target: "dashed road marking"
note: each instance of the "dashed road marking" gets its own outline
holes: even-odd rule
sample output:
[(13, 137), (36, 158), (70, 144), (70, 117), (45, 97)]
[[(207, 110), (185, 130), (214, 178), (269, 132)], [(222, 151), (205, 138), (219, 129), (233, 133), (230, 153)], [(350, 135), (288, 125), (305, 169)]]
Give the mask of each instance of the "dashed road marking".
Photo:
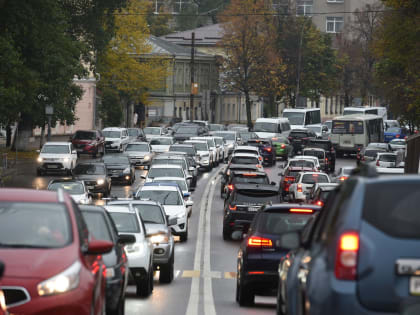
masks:
[(198, 270), (187, 270), (183, 271), (182, 277), (185, 278), (199, 278), (200, 276), (200, 271)]
[(178, 270), (174, 273), (176, 274), (175, 278), (177, 278), (180, 274), (182, 278), (199, 278), (218, 279), (224, 279), (229, 280), (236, 279), (236, 272), (224, 272), (218, 271), (202, 272), (199, 270)]

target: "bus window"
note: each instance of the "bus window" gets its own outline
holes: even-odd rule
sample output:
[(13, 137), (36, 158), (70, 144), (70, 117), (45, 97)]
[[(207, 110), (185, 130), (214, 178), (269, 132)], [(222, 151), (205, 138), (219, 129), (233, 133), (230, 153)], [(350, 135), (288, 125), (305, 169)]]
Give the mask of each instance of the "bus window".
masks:
[(335, 121), (335, 119), (332, 123), (332, 133), (335, 134), (363, 134), (364, 132), (363, 122), (361, 121)]

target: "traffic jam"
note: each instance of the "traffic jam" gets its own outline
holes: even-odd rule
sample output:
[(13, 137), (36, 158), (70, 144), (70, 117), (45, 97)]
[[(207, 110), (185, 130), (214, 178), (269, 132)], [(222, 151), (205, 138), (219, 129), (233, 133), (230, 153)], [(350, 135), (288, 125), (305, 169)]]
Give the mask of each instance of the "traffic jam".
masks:
[[(250, 308), (250, 312), (285, 314), (420, 314), (420, 256), (419, 252), (420, 222), (418, 213), (420, 178), (416, 175), (404, 175), (404, 161), (409, 133), (405, 127), (376, 113), (368, 113), (361, 107), (345, 109), (344, 115), (322, 123), (319, 109), (285, 109), (282, 117), (257, 118), (252, 129), (240, 124), (221, 125), (199, 120), (180, 122), (170, 126), (154, 126), (143, 128), (108, 127), (101, 130), (77, 130), (67, 142), (46, 142), (39, 151), (34, 172), (38, 178), (48, 178), (48, 183), (43, 190), (4, 188), (0, 189), (0, 289), (0, 314), (136, 314), (153, 298), (164, 304), (170, 287), (188, 276), (176, 267), (196, 254), (199, 266), (218, 263), (198, 250), (202, 246), (210, 248), (209, 254), (219, 251), (233, 263), (228, 297), (223, 303), (236, 303), (233, 313)], [(204, 312), (189, 308), (193, 294), (201, 296), (200, 277), (213, 282), (214, 308), (220, 314), (227, 313), (227, 308), (218, 309), (217, 289), (224, 276), (214, 275), (209, 265), (209, 277), (192, 274), (190, 283), (178, 291), (188, 291), (191, 284), (191, 295), (179, 313), (199, 314)], [(261, 299), (269, 296), (270, 307), (259, 307)], [(203, 221), (212, 231), (201, 231)], [(143, 313), (152, 314), (146, 305)], [(135, 312), (131, 303), (137, 303)]]

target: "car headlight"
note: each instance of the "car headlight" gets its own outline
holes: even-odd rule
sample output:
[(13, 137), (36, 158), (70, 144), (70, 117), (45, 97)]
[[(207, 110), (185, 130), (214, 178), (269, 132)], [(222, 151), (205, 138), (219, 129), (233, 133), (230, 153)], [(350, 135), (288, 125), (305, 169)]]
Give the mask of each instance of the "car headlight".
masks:
[(97, 182), (98, 185), (103, 185), (105, 182), (105, 180), (103, 179), (98, 179)]
[(130, 168), (128, 167), (122, 171), (124, 172), (122, 173), (126, 174), (130, 173)]
[(39, 295), (42, 296), (54, 295), (64, 293), (74, 289), (79, 285), (81, 265), (79, 261), (77, 261), (64, 271), (57, 275), (38, 284), (37, 289)]
[(167, 235), (161, 234), (156, 234), (158, 235), (153, 235), (150, 237), (150, 241), (154, 244), (167, 243), (169, 242), (169, 239)]
[(64, 163), (66, 163), (70, 161), (69, 158), (65, 158), (63, 159)]
[(151, 160), (150, 159), (150, 156), (146, 155), (145, 157), (144, 155), (144, 160), (147, 161)]
[(43, 162), (43, 158), (39, 156), (37, 159), (37, 162), (42, 163)]

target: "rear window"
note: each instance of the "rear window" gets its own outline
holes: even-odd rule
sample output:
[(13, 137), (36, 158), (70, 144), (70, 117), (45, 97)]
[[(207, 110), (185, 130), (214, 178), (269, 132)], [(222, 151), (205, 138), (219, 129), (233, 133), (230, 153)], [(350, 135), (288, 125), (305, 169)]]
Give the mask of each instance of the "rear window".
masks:
[(380, 155), (379, 160), (385, 162), (395, 162), (396, 160), (396, 155)]
[(258, 215), (258, 220), (257, 231), (262, 233), (275, 234), (280, 234), (295, 231), (300, 231), (305, 225), (312, 216), (313, 215), (302, 214), (280, 213), (275, 213), (265, 212)]
[(259, 163), (258, 158), (254, 157), (241, 157), (235, 156), (237, 157), (233, 157), (231, 161), (234, 164), (257, 164)]
[(136, 215), (132, 213), (131, 213), (110, 212), (110, 214), (115, 224), (118, 231), (118, 232), (123, 233), (140, 233), (140, 229)]
[[(398, 181), (388, 183), (372, 184), (367, 186), (363, 208), (363, 219), (376, 228), (389, 235), (400, 238), (420, 238), (420, 214), (419, 210), (420, 198), (418, 182), (405, 183)], [(381, 195), (381, 198), (378, 198), (378, 191)], [(403, 198), (400, 197), (403, 193)]]
[(291, 132), (290, 135), (290, 137), (297, 138), (301, 138), (308, 137), (308, 134), (305, 132)]
[(325, 152), (317, 150), (305, 150), (303, 154), (303, 155), (308, 156), (314, 156), (320, 159), (323, 159), (325, 156)]
[(251, 191), (247, 190), (245, 191), (239, 191), (234, 194), (234, 200), (237, 204), (242, 203), (240, 204), (259, 205), (264, 204), (269, 202), (276, 203), (280, 202), (280, 197), (278, 193), (277, 192), (269, 191)]
[(384, 151), (372, 150), (366, 150), (364, 154), (366, 156), (372, 157), (376, 157), (378, 152), (382, 152)]
[(303, 160), (294, 160), (296, 161), (291, 161), (289, 162), (289, 166), (294, 167), (304, 167), (313, 168), (315, 167), (315, 163), (313, 161)]
[(331, 143), (329, 142), (322, 142), (310, 141), (310, 146), (324, 149), (325, 151), (329, 151), (331, 147)]
[(269, 184), (269, 180), (267, 176), (254, 176), (242, 175), (238, 175), (240, 176), (235, 176), (232, 181), (233, 184), (242, 183), (265, 184)]
[(302, 183), (308, 184), (321, 183), (328, 183), (329, 181), (327, 176), (320, 174), (305, 174), (302, 179)]
[(333, 121), (332, 124), (332, 133), (335, 134), (363, 134), (364, 132), (363, 121)]

